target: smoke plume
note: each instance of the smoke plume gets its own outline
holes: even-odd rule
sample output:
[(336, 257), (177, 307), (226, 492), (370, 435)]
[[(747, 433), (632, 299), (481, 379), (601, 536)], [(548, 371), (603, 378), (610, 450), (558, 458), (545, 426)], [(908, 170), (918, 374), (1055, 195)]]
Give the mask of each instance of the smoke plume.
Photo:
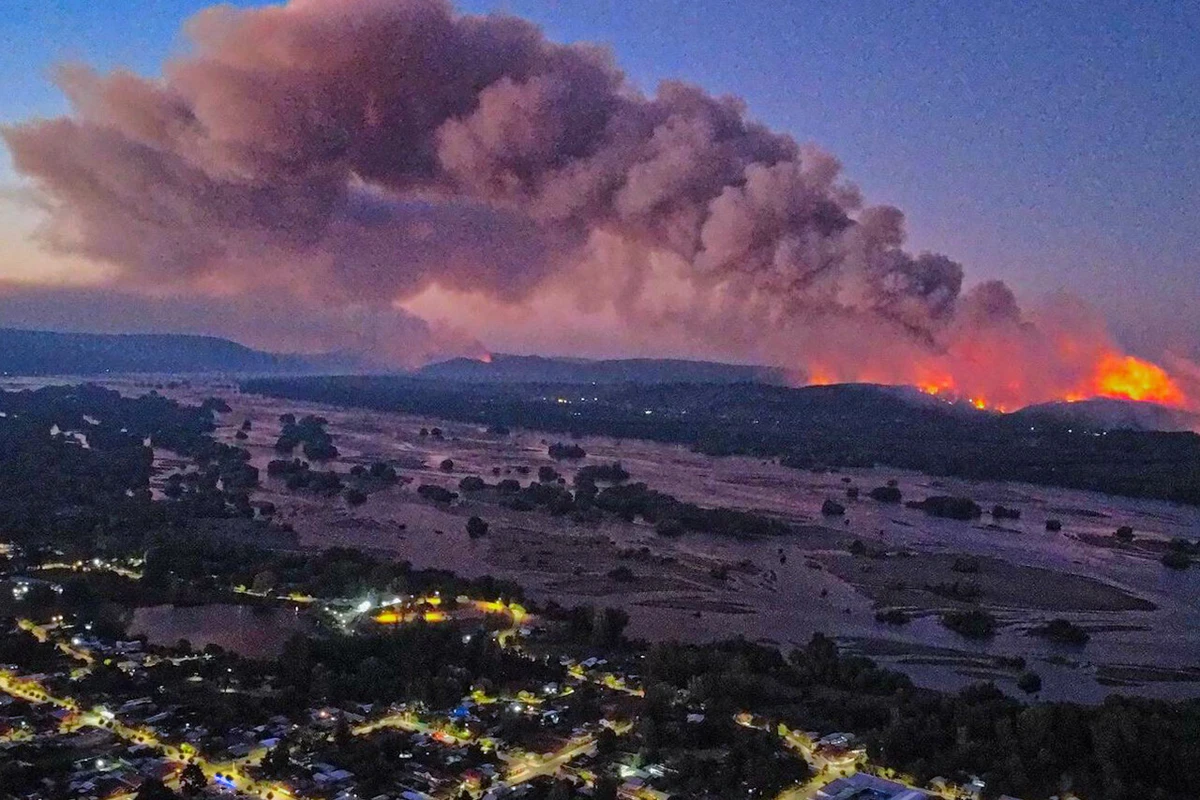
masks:
[[(873, 379), (913, 383), (1002, 405), (1095, 392), (1097, 363), (1105, 357), (1124, 358), (1095, 322), (1061, 310), (1043, 318), (1022, 311), (1004, 285), (987, 282), (964, 294), (962, 266), (943, 256), (906, 252), (902, 212), (865, 202), (833, 157), (752, 121), (739, 98), (717, 97), (683, 83), (665, 82), (649, 97), (630, 85), (604, 49), (549, 42), (534, 25), (511, 16), (463, 16), (441, 0), (295, 0), (249, 11), (216, 6), (188, 23), (192, 52), (167, 64), (160, 80), (67, 66), (57, 77), (74, 108), (70, 116), (21, 124), (2, 131), (17, 166), (39, 190), (49, 211), (45, 240), (50, 246), (116, 265), (122, 290), (192, 292), (212, 297), (285, 296), (307, 308), (386, 309), (433, 289), (517, 307), (567, 285), (582, 287), (583, 306), (610, 308), (624, 324), (646, 331), (669, 329), (734, 357), (767, 359), (796, 368), (799, 380)], [(1174, 383), (1150, 398), (1183, 402)]]

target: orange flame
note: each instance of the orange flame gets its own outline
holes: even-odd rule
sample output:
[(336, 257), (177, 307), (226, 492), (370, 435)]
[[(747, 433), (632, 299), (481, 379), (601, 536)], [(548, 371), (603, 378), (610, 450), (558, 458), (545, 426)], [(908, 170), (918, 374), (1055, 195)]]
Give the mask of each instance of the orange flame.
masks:
[[(1030, 404), (1055, 399), (1073, 402), (1098, 397), (1143, 401), (1184, 408), (1191, 406), (1189, 398), (1179, 384), (1166, 370), (1154, 363), (1107, 348), (1086, 355), (1068, 341), (1060, 352), (1065, 356), (1082, 362), (1076, 382), (1060, 386), (1056, 391), (1047, 386), (1031, 392), (1019, 370), (998, 382), (979, 378), (994, 371), (969, 367), (993, 363), (989, 358), (974, 358), (965, 363), (946, 360), (913, 363), (885, 376), (866, 368), (845, 374), (822, 365), (809, 367), (807, 385), (823, 385), (843, 381), (895, 384), (909, 383), (925, 393), (952, 402), (966, 402), (978, 409), (1005, 412)], [(966, 369), (955, 369), (951, 364), (956, 364)]]
[(1164, 405), (1181, 406), (1186, 403), (1184, 394), (1174, 380), (1158, 365), (1130, 356), (1107, 354), (1097, 365), (1092, 390), (1094, 395), (1159, 403)]

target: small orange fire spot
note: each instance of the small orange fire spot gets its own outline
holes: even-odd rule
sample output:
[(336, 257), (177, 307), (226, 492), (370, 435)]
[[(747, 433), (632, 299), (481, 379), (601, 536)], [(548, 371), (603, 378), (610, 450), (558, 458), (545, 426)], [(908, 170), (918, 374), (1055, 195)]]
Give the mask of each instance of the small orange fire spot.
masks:
[(816, 386), (824, 386), (834, 384), (836, 380), (832, 373), (820, 366), (816, 365), (811, 365), (808, 370), (808, 376), (807, 385)]

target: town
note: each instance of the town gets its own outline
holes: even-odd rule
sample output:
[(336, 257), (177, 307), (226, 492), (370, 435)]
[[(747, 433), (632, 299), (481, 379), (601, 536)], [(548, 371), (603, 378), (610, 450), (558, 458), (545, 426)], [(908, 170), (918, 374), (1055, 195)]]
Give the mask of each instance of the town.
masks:
[[(0, 746), (18, 763), (4, 768), (10, 786), (35, 773), (13, 797), (128, 798), (217, 795), (338, 800), (399, 798), (612, 797), (656, 799), (691, 795), (679, 770), (649, 758), (639, 721), (649, 701), (635, 671), (644, 654), (620, 651), (616, 658), (580, 657), (568, 630), (572, 621), (530, 613), (519, 602), (439, 594), (382, 598), (319, 598), (288, 591), (228, 586), (229, 595), (309, 613), (338, 637), (387, 637), (406, 625), (415, 633), (403, 644), (449, 635), (465, 666), (486, 655), (505, 664), (477, 667), (480, 676), (461, 697), (425, 691), (410, 699), (371, 700), (398, 693), (386, 690), (343, 701), (331, 687), (310, 689), (318, 702), (302, 707), (287, 702), (287, 676), (214, 646), (195, 651), (186, 641), (164, 647), (106, 636), (85, 613), (57, 613), (61, 598), (96, 574), (140, 582), (139, 560), (36, 561), (13, 545), (5, 545), (4, 573), (18, 618), (2, 639)], [(918, 798), (933, 793), (914, 789), (901, 777), (872, 767), (852, 734), (792, 731), (786, 725), (744, 712), (718, 719), (679, 693), (661, 713), (679, 717), (698, 751), (730, 735), (773, 764), (764, 775), (761, 762), (744, 774), (748, 793), (758, 789), (787, 798)], [(943, 797), (978, 796), (983, 784), (954, 785), (937, 783)], [(370, 657), (358, 665), (364, 683), (372, 682)]]

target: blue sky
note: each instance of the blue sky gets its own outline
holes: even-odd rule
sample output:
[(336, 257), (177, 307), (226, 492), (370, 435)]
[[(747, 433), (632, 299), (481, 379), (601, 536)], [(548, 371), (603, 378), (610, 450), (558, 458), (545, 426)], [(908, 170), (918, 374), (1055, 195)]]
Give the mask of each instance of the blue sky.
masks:
[[(872, 201), (894, 203), (908, 214), (911, 246), (944, 252), (965, 263), (970, 280), (1002, 277), (1027, 298), (1065, 288), (1108, 311), (1118, 332), (1131, 344), (1158, 345), (1173, 339), (1190, 351), (1200, 338), (1200, 201), (1200, 4), (1157, 2), (948, 2), (733, 0), (507, 0), (468, 0), (459, 6), (470, 11), (507, 11), (541, 23), (553, 39), (605, 42), (635, 83), (650, 90), (659, 79), (677, 77), (745, 98), (753, 116), (835, 153)], [(154, 74), (165, 57), (184, 46), (178, 30), (183, 19), (209, 3), (193, 0), (8, 0), (0, 34), (0, 122), (58, 113), (65, 105), (47, 77), (54, 63), (66, 59)], [(5, 163), (3, 182), (14, 179)]]

